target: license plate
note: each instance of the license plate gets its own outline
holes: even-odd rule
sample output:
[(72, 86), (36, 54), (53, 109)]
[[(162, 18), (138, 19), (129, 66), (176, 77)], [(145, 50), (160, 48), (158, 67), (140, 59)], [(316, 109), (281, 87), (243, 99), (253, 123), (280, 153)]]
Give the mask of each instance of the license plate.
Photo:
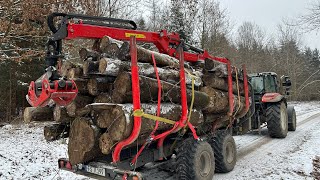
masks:
[(105, 169), (103, 168), (98, 168), (90, 166), (87, 165), (86, 167), (86, 171), (90, 173), (97, 174), (95, 175), (105, 176), (106, 172), (105, 174)]

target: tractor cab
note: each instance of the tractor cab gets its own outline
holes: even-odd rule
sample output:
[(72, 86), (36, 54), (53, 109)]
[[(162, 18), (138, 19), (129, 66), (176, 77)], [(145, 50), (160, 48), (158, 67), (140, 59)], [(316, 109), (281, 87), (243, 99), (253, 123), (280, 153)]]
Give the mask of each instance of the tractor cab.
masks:
[(277, 102), (289, 95), (289, 91), (291, 84), (290, 78), (287, 76), (281, 76), (279, 79), (277, 74), (273, 72), (263, 72), (261, 73), (250, 74), (249, 76), (249, 80), (250, 84), (251, 84), (255, 102)]

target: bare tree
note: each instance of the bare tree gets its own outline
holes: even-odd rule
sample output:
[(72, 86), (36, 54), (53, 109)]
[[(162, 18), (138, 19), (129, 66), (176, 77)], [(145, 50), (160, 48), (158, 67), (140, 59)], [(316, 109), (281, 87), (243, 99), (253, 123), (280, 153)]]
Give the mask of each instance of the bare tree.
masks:
[(202, 48), (210, 51), (216, 55), (221, 55), (223, 51), (227, 49), (228, 43), (227, 37), (231, 30), (230, 25), (230, 21), (228, 17), (227, 18), (227, 13), (226, 9), (221, 9), (219, 2), (212, 0), (201, 0), (198, 4), (198, 9), (199, 9), (195, 23), (196, 23), (195, 27), (196, 33), (195, 32), (196, 37), (195, 38)]
[(310, 5), (310, 8), (308, 8), (308, 13), (299, 17), (298, 20), (298, 24), (303, 26), (306, 30), (311, 31), (315, 30), (316, 31), (320, 30), (320, 0), (317, 1)]

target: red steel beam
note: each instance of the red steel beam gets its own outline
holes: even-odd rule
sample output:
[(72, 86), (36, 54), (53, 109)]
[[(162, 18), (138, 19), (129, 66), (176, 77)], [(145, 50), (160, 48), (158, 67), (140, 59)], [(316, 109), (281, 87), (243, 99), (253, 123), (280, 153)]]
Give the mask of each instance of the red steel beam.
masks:
[[(139, 76), (138, 72), (137, 57), (136, 36), (131, 36), (130, 39), (130, 43), (131, 63), (131, 68), (132, 78), (131, 76), (132, 81), (133, 105), (133, 110), (141, 109), (140, 96)], [(134, 142), (137, 138), (140, 132), (141, 126), (141, 117), (134, 116), (134, 122), (133, 129), (129, 137), (126, 139), (122, 141), (117, 144), (113, 153), (113, 163), (119, 162), (120, 158), (120, 154), (122, 149), (126, 146)]]

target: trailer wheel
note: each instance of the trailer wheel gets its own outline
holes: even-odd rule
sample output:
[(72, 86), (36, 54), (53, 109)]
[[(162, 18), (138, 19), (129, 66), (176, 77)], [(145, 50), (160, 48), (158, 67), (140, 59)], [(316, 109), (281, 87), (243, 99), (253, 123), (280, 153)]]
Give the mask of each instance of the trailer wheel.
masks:
[(286, 105), (282, 102), (278, 103), (273, 103), (268, 105), (266, 112), (267, 127), (268, 129), (269, 135), (274, 138), (284, 138), (287, 136), (288, 128), (288, 117), (286, 107)]
[(234, 139), (230, 133), (225, 131), (218, 131), (213, 139), (209, 140), (211, 145), (214, 150), (215, 162), (215, 172), (224, 173), (225, 173), (229, 172), (233, 170), (236, 163), (236, 145)]
[(213, 150), (208, 142), (204, 141), (198, 141), (190, 138), (182, 142), (182, 144), (179, 148), (177, 155), (177, 160), (176, 171), (179, 179), (184, 180), (212, 180), (213, 178), (215, 166), (214, 154)]
[(295, 131), (296, 129), (296, 113), (294, 107), (295, 106), (288, 106), (287, 110), (288, 118), (288, 130), (291, 131)]

